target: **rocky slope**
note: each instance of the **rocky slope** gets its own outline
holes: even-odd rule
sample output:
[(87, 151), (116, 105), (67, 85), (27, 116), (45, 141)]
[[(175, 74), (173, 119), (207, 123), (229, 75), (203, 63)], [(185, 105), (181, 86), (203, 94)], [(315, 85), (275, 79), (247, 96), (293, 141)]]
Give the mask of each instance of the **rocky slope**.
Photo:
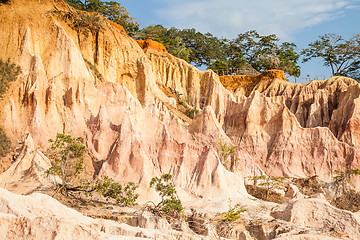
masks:
[[(201, 140), (209, 139), (202, 135), (197, 138), (190, 132), (190, 128), (167, 107), (170, 100), (157, 86), (162, 83), (153, 69), (150, 61), (138, 44), (122, 31), (105, 20), (100, 20), (103, 28), (97, 33), (77, 31), (57, 13), (75, 11), (68, 7), (61, 1), (31, 1), (31, 7), (23, 7), (22, 1), (18, 0), (9, 5), (1, 5), (1, 42), (5, 43), (1, 58), (9, 57), (22, 67), (22, 75), (10, 88), (7, 95), (2, 101), (1, 115), (3, 126), (11, 139), (21, 141), (29, 133), (35, 145), (43, 149), (48, 147), (48, 139), (53, 138), (58, 132), (85, 137), (91, 157), (87, 165), (93, 165), (94, 176), (109, 176), (121, 182), (135, 181), (144, 192), (142, 196), (147, 199), (149, 181), (152, 177), (166, 173), (173, 173), (176, 184), (195, 196), (219, 196), (218, 191), (226, 192), (222, 197), (232, 195), (236, 196), (247, 195), (240, 175), (229, 172), (219, 163), (216, 152), (210, 144), (202, 144)], [(203, 112), (208, 118), (207, 124), (220, 136), (221, 131), (216, 124), (216, 120), (211, 110)], [(102, 79), (97, 79), (89, 64), (95, 64), (98, 72), (102, 75)], [(211, 79), (210, 72), (204, 74), (194, 68), (195, 73)], [(191, 131), (202, 132), (197, 128), (192, 126)], [(20, 35), (13, 41), (14, 34)], [(218, 89), (221, 84), (216, 82)]]
[[(226, 201), (230, 198), (235, 202), (240, 202), (249, 208), (256, 208), (258, 204), (250, 199), (244, 185), (244, 177), (265, 174), (281, 176), (304, 177), (317, 175), (326, 180), (330, 180), (335, 169), (359, 168), (358, 99), (360, 91), (358, 83), (351, 79), (339, 77), (302, 84), (293, 84), (285, 81), (282, 73), (272, 71), (256, 77), (219, 77), (211, 70), (203, 72), (166, 52), (160, 45), (147, 41), (138, 43), (129, 37), (121, 27), (100, 17), (95, 23), (100, 24), (101, 28), (77, 28), (73, 23), (80, 15), (61, 0), (13, 0), (8, 4), (0, 4), (0, 59), (8, 59), (21, 66), (22, 72), (19, 78), (12, 83), (5, 97), (0, 99), (0, 124), (17, 149), (0, 161), (4, 171), (0, 176), (0, 186), (18, 193), (28, 193), (46, 188), (52, 184), (52, 180), (44, 173), (50, 162), (42, 152), (49, 146), (48, 139), (55, 137), (56, 133), (64, 133), (84, 137), (90, 155), (85, 160), (88, 179), (94, 179), (108, 176), (122, 183), (132, 181), (138, 184), (141, 202), (160, 198), (157, 194), (148, 188), (151, 178), (167, 173), (171, 173), (179, 194), (187, 208), (204, 209), (209, 212), (221, 212), (228, 208)], [(348, 217), (344, 211), (337, 212), (324, 203), (314, 202), (324, 207), (324, 212), (344, 215), (339, 232), (344, 231), (355, 237), (358, 226), (358, 219), (354, 214)], [(40, 226), (41, 214), (37, 213), (35, 218), (12, 213), (6, 208), (2, 212), (4, 222), (12, 222), (16, 226)], [(285, 216), (295, 204), (289, 203), (287, 210), (277, 210), (278, 215), (270, 216), (269, 210), (259, 221), (270, 219), (289, 222), (295, 226), (309, 227), (310, 215), (300, 217), (301, 221)], [(251, 231), (237, 231), (245, 239), (268, 239), (281, 236), (271, 226), (271, 230)], [(220, 142), (237, 145), (231, 162), (223, 161), (216, 150)], [(94, 220), (86, 219), (85, 224), (80, 220), (79, 228), (87, 229), (84, 236), (93, 230), (101, 237), (102, 227)], [(131, 230), (116, 230), (118, 235), (138, 236)], [(281, 230), (290, 235), (305, 235), (298, 232)], [(319, 232), (320, 227), (314, 230), (306, 229), (309, 234)], [(12, 198), (21, 198), (2, 190), (4, 195), (10, 194)], [(56, 217), (48, 220), (61, 225)], [(1, 231), (8, 234), (10, 227), (4, 227)], [(247, 227), (252, 230), (251, 215)], [(349, 217), (353, 223), (348, 226), (346, 222)], [(262, 231), (265, 238), (255, 235)], [(313, 239), (306, 235), (298, 239)], [(23, 236), (33, 236), (28, 231)], [(282, 221), (279, 226), (288, 226)], [(155, 233), (148, 236), (153, 239)]]
[[(337, 169), (350, 168), (359, 168), (358, 131), (353, 127), (358, 120), (357, 108), (357, 101), (359, 90), (359, 86), (357, 82), (351, 79), (340, 77), (336, 77), (323, 81), (314, 81), (302, 84), (294, 84), (284, 81), (280, 78), (272, 79), (266, 78), (259, 82), (258, 77), (254, 84), (247, 89), (248, 97), (243, 95), (243, 84), (232, 90), (239, 100), (232, 106), (225, 125), (226, 131), (235, 142), (247, 150), (251, 156), (267, 169), (269, 174), (274, 175), (293, 176), (300, 177), (318, 175), (324, 179), (330, 180), (332, 172)], [(236, 116), (240, 116), (236, 122), (232, 119)]]

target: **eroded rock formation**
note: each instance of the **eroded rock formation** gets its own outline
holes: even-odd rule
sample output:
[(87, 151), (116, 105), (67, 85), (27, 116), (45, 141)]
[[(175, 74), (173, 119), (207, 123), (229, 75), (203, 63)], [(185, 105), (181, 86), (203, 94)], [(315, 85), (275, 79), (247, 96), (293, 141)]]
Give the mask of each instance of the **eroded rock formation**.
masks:
[[(138, 43), (126, 35), (122, 27), (100, 18), (101, 29), (78, 29), (72, 25), (71, 17), (78, 13), (60, 0), (29, 1), (21, 0), (12, 0), (10, 4), (0, 4), (0, 29), (1, 59), (9, 59), (22, 67), (22, 73), (16, 82), (12, 83), (5, 97), (0, 99), (0, 114), (1, 126), (15, 145), (20, 141), (22, 147), (0, 164), (6, 170), (0, 177), (0, 186), (19, 193), (27, 193), (44, 188), (53, 183), (44, 173), (50, 162), (43, 153), (49, 145), (48, 140), (61, 132), (85, 138), (89, 154), (85, 160), (90, 180), (107, 176), (122, 183), (132, 181), (140, 185), (139, 191), (142, 202), (159, 197), (149, 186), (150, 178), (171, 172), (180, 197), (187, 208), (194, 207), (220, 213), (228, 208), (226, 200), (230, 198), (235, 202), (255, 209), (261, 205), (251, 200), (244, 186), (244, 177), (265, 174), (280, 176), (305, 177), (316, 175), (325, 180), (331, 180), (334, 169), (359, 168), (359, 146), (360, 136), (358, 132), (360, 91), (358, 83), (349, 78), (339, 77), (302, 84), (288, 83), (281, 71), (269, 71), (255, 77), (243, 76), (219, 77), (210, 70), (203, 72), (166, 52), (163, 46), (147, 41)], [(4, 205), (0, 219), (7, 227), (1, 229), (1, 233), (10, 234), (15, 227), (25, 230), (9, 237), (35, 236), (42, 230), (41, 221), (52, 222), (51, 231), (61, 234), (80, 233), (79, 238), (85, 238), (90, 235), (103, 238), (119, 235), (150, 237), (164, 237), (163, 233), (153, 232), (148, 233), (111, 222), (102, 222), (79, 215), (61, 207), (52, 198), (37, 194), (27, 197), (13, 195), (5, 190), (1, 190)], [(273, 209), (273, 217), (267, 215), (257, 220), (269, 225), (256, 224), (250, 219), (238, 233), (245, 239), (261, 239), (260, 235), (286, 238), (281, 232), (302, 239), (309, 239), (319, 231), (310, 230), (311, 216), (311, 208), (306, 216), (298, 216), (299, 212), (292, 212), (308, 203), (323, 209), (324, 217), (336, 215), (341, 223), (351, 218), (351, 224), (336, 224), (340, 231), (347, 231), (356, 238), (359, 222), (355, 215), (336, 210), (320, 201), (297, 200), (280, 209)], [(59, 207), (59, 216), (51, 216), (48, 210), (25, 214), (23, 208), (28, 201), (33, 208), (34, 198), (41, 202), (50, 202)], [(219, 142), (239, 146), (235, 149), (232, 163), (220, 158), (216, 148)], [(66, 221), (59, 220), (64, 213), (79, 220), (70, 226)], [(10, 200), (19, 204), (19, 211), (7, 204)], [(186, 117), (179, 105), (195, 114)], [(36, 231), (32, 232), (23, 226), (35, 226)], [(308, 231), (302, 234), (299, 226), (306, 227)], [(318, 239), (329, 239), (326, 234)], [(265, 205), (266, 211), (273, 206)], [(176, 233), (168, 232), (172, 236), (177, 237)]]
[[(136, 42), (107, 21), (101, 20), (104, 28), (97, 32), (88, 31), (86, 35), (81, 31), (74, 30), (69, 22), (57, 12), (76, 12), (61, 1), (31, 1), (32, 9), (21, 6), (22, 1), (18, 0), (9, 5), (1, 5), (1, 18), (1, 42), (7, 43), (1, 57), (9, 56), (22, 67), (22, 75), (10, 88), (6, 98), (2, 99), (3, 108), (1, 110), (2, 125), (13, 140), (22, 140), (27, 133), (31, 135), (35, 147), (48, 148), (48, 139), (55, 137), (56, 133), (62, 132), (85, 137), (94, 168), (94, 177), (110, 176), (116, 180), (123, 182), (133, 181), (141, 185), (144, 200), (153, 194), (147, 187), (151, 178), (166, 173), (172, 173), (176, 184), (195, 196), (220, 197), (225, 199), (231, 196), (247, 195), (243, 185), (241, 175), (228, 172), (220, 162), (212, 145), (203, 143), (209, 138), (201, 134), (195, 139), (186, 124), (172, 112), (168, 105), (170, 100), (158, 86), (163, 84), (157, 73), (153, 68), (150, 60)], [(203, 75), (203, 81), (211, 78), (212, 72), (203, 73), (193, 68), (194, 74)], [(12, 7), (18, 7), (21, 14), (8, 10)], [(16, 31), (19, 36), (16, 41), (10, 42)], [(187, 66), (189, 65), (171, 56), (172, 60)], [(218, 195), (219, 191), (224, 191), (225, 195)], [(101, 79), (96, 74), (96, 70), (101, 74)], [(221, 85), (217, 80), (216, 85), (220, 89)], [(32, 7), (38, 10), (33, 14)], [(177, 82), (182, 85), (180, 77)]]

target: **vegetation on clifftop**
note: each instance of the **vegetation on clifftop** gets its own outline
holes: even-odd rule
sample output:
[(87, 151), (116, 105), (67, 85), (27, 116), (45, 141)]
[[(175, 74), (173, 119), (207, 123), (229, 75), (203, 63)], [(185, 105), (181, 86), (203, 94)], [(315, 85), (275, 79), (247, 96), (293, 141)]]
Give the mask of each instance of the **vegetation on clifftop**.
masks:
[(8, 4), (10, 1), (11, 0), (0, 0), (0, 4)]
[(301, 53), (304, 57), (303, 62), (307, 62), (313, 58), (321, 58), (325, 66), (330, 67), (332, 72), (332, 76), (346, 76), (351, 77), (355, 79), (360, 79), (360, 33), (351, 38), (347, 40), (336, 34), (326, 34), (318, 38), (320, 39), (308, 44), (309, 48), (303, 49)]
[(151, 39), (162, 43), (170, 53), (191, 63), (197, 66), (201, 66), (206, 65), (208, 68), (216, 71), (235, 68), (252, 69), (259, 71), (274, 69), (279, 69), (284, 71), (290, 75), (296, 76), (300, 76), (300, 67), (296, 64), (300, 56), (296, 51), (296, 45), (293, 43), (285, 42), (278, 44), (279, 40), (275, 34), (265, 35), (260, 35), (254, 30), (240, 34), (234, 39), (217, 38), (210, 33), (203, 34), (193, 29), (185, 29), (181, 30), (173, 27), (168, 29), (160, 25), (152, 25), (142, 29), (136, 36), (139, 39)]
[[(275, 69), (282, 70), (289, 75), (297, 77), (300, 76), (300, 67), (297, 63), (301, 55), (304, 55), (303, 62), (307, 62), (313, 58), (322, 58), (325, 66), (331, 67), (333, 77), (339, 75), (360, 79), (360, 74), (358, 70), (360, 67), (360, 39), (358, 35), (346, 40), (335, 34), (326, 34), (316, 41), (309, 44), (309, 48), (304, 49), (299, 53), (295, 44), (290, 42), (280, 42), (280, 40), (275, 34), (261, 35), (255, 30), (248, 31), (244, 33), (239, 33), (235, 39), (218, 38), (210, 33), (202, 33), (197, 31), (193, 28), (189, 29), (166, 28), (161, 25), (151, 25), (140, 29), (140, 25), (119, 2), (111, 1), (108, 2), (99, 0), (66, 0), (67, 3), (79, 10), (98, 13), (110, 20), (124, 27), (128, 34), (136, 39), (150, 39), (162, 43), (171, 54), (197, 66), (204, 66), (218, 72), (239, 69), (245, 73), (261, 72), (266, 70)], [(80, 17), (80, 21), (75, 21), (76, 27), (88, 27), (87, 23), (91, 20), (84, 17)]]
[(106, 18), (124, 27), (125, 31), (131, 36), (139, 30), (140, 25), (135, 18), (131, 17), (129, 13), (126, 8), (120, 5), (120, 3), (113, 1), (105, 2), (107, 1), (93, 0), (66, 0), (67, 3), (77, 9), (83, 11), (91, 12), (95, 12), (100, 14)]

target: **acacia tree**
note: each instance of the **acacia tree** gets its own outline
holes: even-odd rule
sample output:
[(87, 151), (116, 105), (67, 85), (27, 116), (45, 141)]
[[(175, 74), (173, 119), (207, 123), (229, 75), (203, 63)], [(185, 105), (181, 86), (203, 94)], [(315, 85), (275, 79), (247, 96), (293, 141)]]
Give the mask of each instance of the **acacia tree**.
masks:
[(170, 174), (165, 174), (160, 177), (161, 178), (156, 177), (152, 178), (150, 184), (150, 188), (154, 188), (158, 192), (162, 199), (155, 207), (153, 210), (159, 213), (163, 212), (164, 213), (170, 216), (177, 217), (179, 217), (179, 214), (183, 211), (183, 207), (181, 202), (177, 195), (175, 188), (171, 181), (172, 179), (172, 175)]
[(276, 44), (279, 40), (275, 34), (266, 35), (262, 36), (254, 30), (252, 30), (238, 35), (237, 38), (229, 41), (229, 47), (227, 51), (228, 65), (235, 68), (242, 68), (248, 64), (257, 71), (261, 71), (273, 69), (280, 69), (293, 76), (300, 76), (300, 67), (296, 64), (300, 56), (296, 51), (296, 45), (293, 43), (285, 42), (280, 45)]
[(225, 60), (226, 43), (224, 39), (220, 39), (210, 33), (204, 33), (198, 32), (194, 29), (183, 29), (178, 32), (181, 39), (185, 44), (186, 48), (191, 49), (190, 58), (190, 62), (194, 63), (196, 66), (200, 66), (204, 65), (209, 66), (218, 60), (219, 61)]
[(151, 39), (157, 41), (161, 43), (167, 48), (168, 52), (172, 54), (177, 57), (181, 58), (188, 62), (192, 63), (197, 66), (201, 66), (204, 65), (209, 66), (209, 65), (222, 57), (222, 53), (221, 51), (223, 44), (222, 40), (217, 38), (209, 33), (204, 34), (196, 31), (195, 29), (185, 29), (181, 30), (173, 27), (169, 29), (166, 28), (161, 25), (152, 25), (145, 28), (143, 28), (137, 36), (138, 39)]
[(304, 55), (303, 62), (307, 62), (313, 58), (322, 58), (324, 65), (330, 67), (333, 75), (334, 76), (340, 75), (352, 77), (359, 75), (360, 63), (360, 34), (358, 34), (348, 40), (343, 39), (342, 37), (336, 34), (325, 34), (324, 36), (320, 36), (318, 40), (309, 44), (309, 48), (303, 49), (300, 54)]
[(258, 71), (262, 71), (272, 69), (280, 69), (293, 76), (300, 76), (300, 67), (296, 64), (300, 56), (296, 51), (296, 44), (285, 42), (280, 45), (277, 43), (279, 40), (274, 33), (263, 37), (254, 30), (239, 34), (237, 38), (230, 40), (223, 38), (218, 38), (210, 33), (204, 34), (193, 29), (181, 29), (172, 28), (168, 29), (160, 25), (151, 25), (139, 31), (136, 37), (139, 39), (151, 39), (159, 42), (163, 44), (171, 54), (197, 66), (206, 66), (210, 69), (214, 70), (218, 70), (234, 68), (253, 68)]
[(86, 152), (86, 148), (84, 144), (84, 139), (80, 137), (74, 139), (72, 136), (58, 133), (55, 140), (51, 139), (48, 141), (52, 144), (48, 150), (47, 148), (46, 154), (51, 160), (51, 167), (45, 172), (49, 175), (57, 176), (60, 178), (61, 182), (57, 187), (58, 190), (64, 193), (71, 189), (71, 186), (73, 182), (80, 173), (83, 168), (84, 155)]
[(183, 59), (188, 62), (190, 62), (190, 57), (191, 49), (187, 48), (179, 35), (179, 30), (175, 28), (168, 29), (160, 25), (151, 25), (145, 28), (144, 28), (137, 34), (136, 39), (151, 39), (158, 42), (162, 43), (166, 48), (168, 52), (177, 57)]

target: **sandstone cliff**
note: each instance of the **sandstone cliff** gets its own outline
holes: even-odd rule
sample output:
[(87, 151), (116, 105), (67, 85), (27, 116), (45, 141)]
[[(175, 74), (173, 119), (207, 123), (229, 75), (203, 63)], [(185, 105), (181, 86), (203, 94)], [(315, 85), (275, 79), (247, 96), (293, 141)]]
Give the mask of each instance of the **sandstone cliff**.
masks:
[[(325, 179), (329, 180), (334, 169), (355, 168), (359, 166), (358, 135), (353, 127), (358, 118), (356, 109), (359, 87), (358, 83), (354, 80), (342, 77), (336, 77), (323, 81), (314, 81), (302, 84), (294, 84), (284, 81), (283, 76), (273, 79), (265, 78), (261, 82), (262, 76), (257, 76), (245, 83), (248, 87), (245, 93), (243, 81), (239, 80), (234, 89), (226, 85), (229, 81), (224, 76), (221, 81), (236, 94), (238, 102), (232, 106), (225, 125), (235, 142), (247, 150), (253, 158), (262, 163), (261, 166), (267, 169), (269, 174), (301, 177), (314, 175), (318, 175)], [(239, 116), (238, 121), (233, 120), (233, 116)]]
[[(8, 59), (21, 66), (22, 72), (17, 81), (12, 83), (5, 97), (0, 99), (0, 125), (12, 141), (16, 150), (0, 161), (4, 171), (0, 176), (0, 186), (19, 193), (26, 193), (45, 188), (54, 183), (43, 173), (49, 166), (49, 161), (43, 153), (49, 145), (48, 140), (61, 132), (85, 138), (89, 154), (85, 161), (89, 180), (108, 176), (122, 183), (132, 181), (140, 185), (139, 191), (142, 202), (160, 197), (148, 187), (151, 178), (166, 173), (171, 173), (181, 198), (188, 209), (192, 207), (218, 212), (225, 211), (228, 207), (226, 202), (228, 198), (252, 208), (244, 225), (247, 229), (236, 232), (246, 239), (267, 239), (256, 235), (283, 237), (298, 235), (298, 239), (311, 239), (311, 233), (318, 233), (321, 220), (335, 215), (342, 219), (334, 225), (327, 223), (326, 227), (351, 232), (355, 240), (358, 236), (359, 220), (356, 215), (336, 210), (324, 202), (318, 200), (291, 202), (281, 207), (254, 202), (247, 193), (244, 184), (244, 177), (265, 174), (280, 176), (305, 177), (317, 175), (326, 180), (331, 180), (334, 169), (359, 168), (359, 146), (360, 136), (358, 132), (360, 91), (358, 83), (349, 78), (339, 77), (302, 84), (289, 84), (281, 72), (270, 71), (256, 77), (242, 76), (220, 77), (210, 70), (203, 72), (166, 52), (162, 45), (151, 42), (137, 42), (127, 36), (122, 27), (100, 17), (95, 24), (100, 24), (101, 28), (77, 28), (72, 24), (77, 12), (60, 0), (12, 0), (10, 4), (0, 4), (0, 59)], [(11, 210), (11, 206), (1, 212), (0, 220), (7, 224), (6, 233), (12, 232), (11, 226), (40, 226), (43, 219), (58, 225), (51, 230), (65, 234), (67, 228), (72, 233), (84, 228), (81, 238), (93, 233), (97, 236), (112, 238), (111, 234), (150, 237), (165, 237), (159, 232), (143, 233), (123, 225), (108, 224), (77, 215), (78, 223), (72, 226), (47, 213), (44, 219), (40, 213), (26, 214), (22, 210)], [(237, 145), (233, 156), (234, 162), (222, 161), (216, 148), (219, 142)], [(311, 230), (312, 215), (319, 205), (326, 213), (319, 221), (316, 230)], [(13, 195), (5, 190), (0, 189), (5, 198), (1, 203), (15, 199), (21, 206), (29, 199)], [(263, 214), (257, 220), (272, 226), (256, 225), (253, 221), (260, 208)], [(303, 217), (298, 209), (308, 203), (312, 206)], [(28, 198), (39, 198), (42, 202), (51, 201), (47, 197), (36, 195)], [(301, 233), (299, 226), (306, 228), (309, 235)], [(30, 236), (29, 232), (14, 237)], [(178, 237), (177, 233), (169, 232), (171, 236)], [(352, 224), (346, 224), (346, 219), (351, 219)], [(269, 209), (274, 207), (271, 218)]]
[[(69, 15), (75, 11), (61, 1), (31, 1), (31, 7), (22, 5), (23, 1), (18, 0), (9, 5), (1, 5), (1, 41), (4, 47), (0, 57), (4, 58), (9, 57), (22, 67), (22, 75), (10, 88), (6, 96), (2, 101), (1, 117), (4, 129), (14, 142), (23, 140), (26, 134), (30, 134), (35, 146), (45, 149), (48, 145), (48, 139), (55, 137), (56, 133), (61, 132), (84, 137), (91, 156), (86, 165), (93, 165), (93, 177), (102, 176), (110, 176), (121, 182), (133, 181), (139, 184), (144, 193), (144, 200), (148, 198), (148, 184), (152, 177), (166, 173), (174, 174), (176, 184), (196, 196), (221, 197), (225, 199), (232, 195), (237, 197), (247, 195), (240, 175), (228, 172), (220, 162), (212, 145), (204, 144), (205, 136), (194, 138), (185, 123), (174, 114), (169, 105), (170, 100), (159, 87), (165, 83), (139, 45), (120, 29), (100, 18), (102, 28), (97, 32), (88, 31), (84, 32), (73, 28), (70, 22), (61, 13), (65, 12)], [(222, 88), (219, 81), (211, 81), (213, 72), (202, 73), (193, 67), (194, 76), (202, 75), (202, 81), (215, 86), (217, 91)], [(173, 76), (168, 82), (177, 80), (177, 84), (183, 85), (181, 76)], [(187, 67), (187, 64), (171, 56), (172, 60)], [(212, 93), (214, 100), (219, 104), (226, 101), (217, 101), (216, 93)], [(201, 84), (195, 80), (186, 84)], [(224, 191), (225, 195), (219, 195), (218, 191)], [(102, 74), (100, 78), (95, 72)], [(232, 97), (228, 92), (227, 97)]]

